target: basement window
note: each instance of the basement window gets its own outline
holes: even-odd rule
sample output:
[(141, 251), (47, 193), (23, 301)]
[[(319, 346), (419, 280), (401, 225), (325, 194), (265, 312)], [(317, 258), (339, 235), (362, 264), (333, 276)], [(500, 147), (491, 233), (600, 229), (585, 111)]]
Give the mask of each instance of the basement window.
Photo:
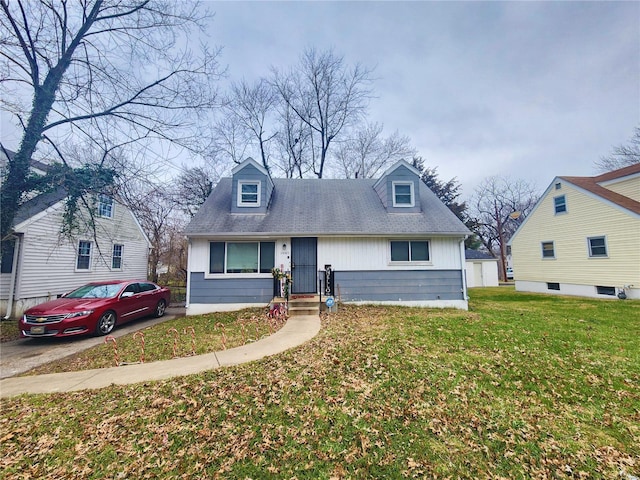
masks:
[(547, 288), (548, 290), (552, 290), (559, 291), (560, 289), (560, 284), (557, 282), (548, 282), (547, 284)]
[(616, 296), (616, 291), (615, 287), (607, 286), (596, 286), (596, 288), (597, 294), (602, 295)]

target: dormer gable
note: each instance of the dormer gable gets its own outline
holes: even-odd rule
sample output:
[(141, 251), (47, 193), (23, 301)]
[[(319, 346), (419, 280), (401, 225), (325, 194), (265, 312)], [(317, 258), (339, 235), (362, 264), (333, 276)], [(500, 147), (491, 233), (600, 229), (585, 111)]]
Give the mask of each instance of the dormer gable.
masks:
[(232, 170), (232, 180), (231, 213), (257, 214), (266, 214), (274, 189), (274, 185), (268, 171), (253, 159), (249, 157), (244, 161)]
[(400, 160), (386, 171), (374, 184), (374, 188), (386, 209), (390, 213), (417, 213), (421, 212), (420, 192), (420, 173), (412, 166), (404, 160)]

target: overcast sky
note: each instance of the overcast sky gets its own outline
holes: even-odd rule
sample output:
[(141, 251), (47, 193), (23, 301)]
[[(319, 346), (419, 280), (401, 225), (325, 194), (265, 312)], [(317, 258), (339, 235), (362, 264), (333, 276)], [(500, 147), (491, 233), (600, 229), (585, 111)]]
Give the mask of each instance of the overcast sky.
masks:
[(370, 120), (384, 123), (386, 136), (397, 130), (410, 138), (429, 166), (437, 166), (441, 179), (459, 178), (466, 198), (486, 176), (499, 175), (528, 179), (544, 190), (555, 175), (595, 175), (594, 161), (631, 137), (634, 127), (640, 123), (640, 2), (232, 2), (206, 2), (215, 15), (210, 27), (210, 43), (223, 47), (221, 63), (228, 66), (230, 78), (251, 80), (268, 75), (270, 66), (286, 68), (295, 64), (305, 47), (332, 48), (350, 64), (358, 62), (375, 69), (375, 97), (370, 104)]

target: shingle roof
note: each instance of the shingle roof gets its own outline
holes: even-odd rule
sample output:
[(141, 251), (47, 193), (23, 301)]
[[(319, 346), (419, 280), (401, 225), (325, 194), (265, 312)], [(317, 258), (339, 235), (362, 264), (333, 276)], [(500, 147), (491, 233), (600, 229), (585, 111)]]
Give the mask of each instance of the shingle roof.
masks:
[(266, 215), (231, 214), (231, 202), (232, 178), (223, 178), (186, 228), (184, 233), (189, 236), (234, 235), (258, 235), (262, 234), (279, 235), (393, 235), (422, 234), (465, 235), (470, 233), (463, 223), (449, 210), (427, 186), (420, 182), (419, 194), (422, 213), (388, 213), (373, 187), (376, 179), (273, 179), (275, 188)]
[(485, 252), (484, 252), (477, 250), (470, 249), (466, 249), (465, 252), (465, 258), (468, 260), (496, 260), (497, 262), (497, 258), (496, 258)]
[(63, 188), (59, 188), (52, 192), (41, 194), (29, 200), (20, 206), (14, 220), (14, 225), (18, 225), (24, 221), (42, 212), (62, 200), (66, 197), (66, 192)]
[(608, 189), (600, 185), (601, 183), (622, 178), (640, 173), (640, 162), (633, 165), (597, 176), (593, 177), (578, 177), (566, 176), (558, 177), (564, 180), (599, 196), (637, 214), (640, 214), (640, 202), (637, 201)]

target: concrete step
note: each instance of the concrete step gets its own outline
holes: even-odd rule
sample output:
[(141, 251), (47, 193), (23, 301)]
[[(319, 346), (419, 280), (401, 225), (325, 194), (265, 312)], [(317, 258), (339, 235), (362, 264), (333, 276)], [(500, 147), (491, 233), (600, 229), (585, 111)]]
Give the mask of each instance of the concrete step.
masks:
[(297, 296), (293, 295), (289, 300), (288, 308), (289, 316), (312, 315), (319, 315), (320, 308), (319, 305), (319, 296), (316, 295), (312, 296), (304, 295), (306, 296)]

